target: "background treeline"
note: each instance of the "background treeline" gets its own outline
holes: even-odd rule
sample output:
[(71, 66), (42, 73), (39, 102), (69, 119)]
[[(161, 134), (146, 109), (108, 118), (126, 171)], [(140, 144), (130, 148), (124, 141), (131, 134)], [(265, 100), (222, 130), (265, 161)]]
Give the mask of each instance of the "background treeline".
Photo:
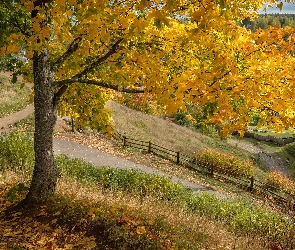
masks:
[(252, 32), (255, 31), (259, 28), (265, 29), (269, 26), (276, 26), (279, 24), (283, 27), (289, 26), (291, 27), (295, 27), (295, 14), (260, 14), (259, 17), (253, 20), (252, 21), (248, 18), (243, 21), (243, 26), (246, 26), (249, 30), (250, 28)]

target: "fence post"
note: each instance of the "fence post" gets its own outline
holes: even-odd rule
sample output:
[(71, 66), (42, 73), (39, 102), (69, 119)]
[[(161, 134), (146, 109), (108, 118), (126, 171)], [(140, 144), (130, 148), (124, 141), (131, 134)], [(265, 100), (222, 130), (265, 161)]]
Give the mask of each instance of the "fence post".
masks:
[(249, 190), (252, 191), (254, 186), (254, 177), (253, 175), (250, 179), (250, 183)]
[(126, 136), (123, 136), (123, 147), (127, 146), (126, 145)]
[(213, 164), (210, 169), (210, 174), (213, 178), (214, 174), (214, 169)]
[(73, 118), (71, 118), (71, 124), (72, 132), (75, 132), (75, 122)]
[(148, 153), (151, 153), (151, 141), (149, 141), (148, 144)]
[(176, 163), (179, 164), (180, 162), (180, 152), (177, 152), (177, 156)]

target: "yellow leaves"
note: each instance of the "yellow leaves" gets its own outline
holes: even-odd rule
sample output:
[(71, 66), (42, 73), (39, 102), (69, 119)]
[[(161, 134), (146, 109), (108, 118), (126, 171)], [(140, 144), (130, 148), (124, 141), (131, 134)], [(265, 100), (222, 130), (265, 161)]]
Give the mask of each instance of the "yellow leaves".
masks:
[(72, 6), (77, 6), (77, 1), (75, 0), (68, 0), (68, 3)]
[[(205, 0), (199, 5), (188, 3), (187, 13), (190, 21), (184, 24), (175, 19), (170, 11), (179, 8), (184, 1), (164, 1), (160, 9), (147, 0), (131, 1), (119, 5), (115, 0), (111, 8), (102, 0), (75, 1), (77, 0), (55, 0), (48, 10), (39, 9), (39, 15), (32, 20), (32, 36), (28, 38), (18, 35), (9, 38), (7, 47), (0, 49), (0, 54), (19, 52), (18, 42), (25, 44), (26, 56), (31, 59), (34, 51), (39, 51), (46, 46), (50, 52), (50, 58), (54, 61), (66, 51), (73, 38), (83, 37), (78, 49), (69, 59), (65, 61), (55, 76), (56, 80), (68, 79), (93, 62), (94, 58), (103, 57), (111, 48), (113, 43), (120, 38), (125, 38), (112, 57), (88, 74), (89, 79), (98, 79), (107, 83), (122, 84), (118, 89), (136, 83), (144, 85), (166, 104), (168, 113), (172, 113), (184, 107), (183, 103), (188, 100), (201, 104), (218, 101), (221, 115), (213, 121), (220, 124), (246, 114), (247, 108), (260, 108), (257, 101), (261, 99), (267, 103), (275, 97), (270, 93), (277, 89), (286, 87), (275, 84), (286, 75), (291, 79), (294, 75), (294, 60), (276, 49), (274, 45), (280, 43), (281, 48), (285, 50), (291, 49), (295, 38), (291, 36), (287, 44), (283, 44), (284, 33), (293, 31), (274, 28), (251, 35), (246, 29), (238, 27), (235, 23), (242, 13), (246, 15), (259, 5), (262, 1), (224, 1), (220, 2)], [(110, 120), (110, 114), (101, 108), (111, 95), (96, 88), (75, 85), (66, 93), (61, 105), (61, 113), (73, 116), (79, 124), (89, 126), (89, 118), (93, 119), (96, 127), (104, 127)], [(237, 108), (241, 113), (232, 111), (233, 104), (243, 95), (245, 104), (236, 104), (246, 109)], [(28, 12), (32, 11), (34, 7), (33, 1), (23, 1)], [(153, 25), (155, 20), (169, 22), (169, 26)], [(276, 100), (276, 107), (280, 110), (284, 103)], [(248, 83), (252, 81), (263, 87), (260, 89)], [(283, 99), (290, 99), (291, 94), (283, 93)], [(143, 10), (146, 15), (141, 17), (139, 10)], [(47, 18), (51, 20), (50, 25), (46, 25)], [(284, 68), (284, 72), (278, 72), (278, 68)], [(266, 88), (267, 83), (273, 87)]]
[(143, 234), (147, 233), (146, 232), (146, 230), (144, 226), (138, 226), (136, 229), (136, 233), (140, 235)]
[(44, 216), (48, 215), (46, 211), (45, 213), (45, 210), (41, 210), (41, 212), (37, 215), (40, 216)]
[(31, 12), (34, 8), (34, 2), (32, 1), (26, 1), (26, 3), (25, 8), (27, 12)]
[(150, 14), (150, 16), (158, 20), (162, 21), (167, 19), (166, 16), (167, 15), (164, 15), (163, 11), (159, 10), (153, 10)]
[(75, 13), (71, 10), (68, 10), (64, 13), (68, 16), (71, 16)]
[(6, 49), (6, 54), (15, 53), (19, 52), (19, 47), (15, 44), (11, 44), (7, 46)]
[(283, 7), (283, 3), (281, 2), (277, 4), (276, 3), (277, 8), (281, 9), (279, 10), (282, 11)]
[(61, 9), (64, 9), (65, 7), (65, 5), (66, 1), (62, 0), (55, 0), (55, 4)]
[(45, 28), (44, 26), (40, 32), (40, 35), (44, 37), (45, 38), (49, 38), (51, 33), (51, 31), (49, 27), (47, 26), (45, 26)]

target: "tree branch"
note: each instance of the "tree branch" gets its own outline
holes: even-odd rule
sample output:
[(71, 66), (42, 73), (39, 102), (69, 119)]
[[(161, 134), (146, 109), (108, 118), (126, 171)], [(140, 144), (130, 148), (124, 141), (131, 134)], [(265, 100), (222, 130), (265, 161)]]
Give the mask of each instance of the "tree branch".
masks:
[(69, 85), (63, 85), (55, 94), (53, 100), (53, 105), (55, 110), (57, 110), (58, 104), (61, 97), (65, 92), (67, 90), (68, 86)]
[(81, 72), (75, 75), (73, 78), (81, 78), (81, 77), (86, 75), (88, 72), (96, 67), (106, 60), (112, 55), (116, 52), (116, 50), (121, 42), (125, 39), (122, 38), (118, 40), (112, 47), (104, 56), (100, 57), (95, 61), (88, 67), (86, 68)]
[(77, 50), (79, 46), (78, 45), (79, 43), (82, 39), (82, 35), (73, 40), (71, 44), (70, 44), (68, 48), (64, 53), (65, 54), (61, 55), (53, 65), (51, 68), (52, 71), (55, 72), (56, 72), (65, 60), (70, 56)]
[[(144, 89), (143, 87), (131, 88), (123, 88), (122, 86), (118, 85), (114, 85), (107, 83), (103, 81), (91, 80), (83, 78), (73, 77), (73, 78), (56, 82), (53, 84), (57, 87), (55, 88), (66, 86), (72, 84), (76, 82), (103, 87), (109, 89), (115, 90), (120, 92), (131, 93), (144, 93)], [(58, 90), (57, 94), (59, 92)]]

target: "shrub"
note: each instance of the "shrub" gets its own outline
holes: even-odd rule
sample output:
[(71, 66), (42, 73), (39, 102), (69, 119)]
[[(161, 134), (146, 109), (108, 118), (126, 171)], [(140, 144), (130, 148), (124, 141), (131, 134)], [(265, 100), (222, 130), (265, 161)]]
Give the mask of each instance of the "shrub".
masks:
[(266, 185), (275, 187), (284, 191), (290, 194), (295, 195), (295, 182), (289, 179), (278, 172), (276, 171), (272, 171), (268, 173), (266, 177)]
[(287, 145), (286, 144), (285, 151), (291, 155), (295, 155), (295, 143), (291, 143)]
[(194, 122), (190, 119), (191, 115), (190, 117), (187, 112), (178, 112), (173, 114), (169, 117), (172, 118), (173, 118), (173, 122), (179, 125), (189, 127), (193, 126)]
[(237, 176), (242, 176), (249, 177), (253, 176), (254, 172), (254, 170), (253, 163), (249, 161), (243, 160), (242, 160), (238, 157), (232, 154), (224, 153), (209, 149), (206, 149), (201, 152), (196, 154), (196, 163), (202, 166), (204, 166), (210, 169), (214, 168), (214, 171), (226, 173)]

